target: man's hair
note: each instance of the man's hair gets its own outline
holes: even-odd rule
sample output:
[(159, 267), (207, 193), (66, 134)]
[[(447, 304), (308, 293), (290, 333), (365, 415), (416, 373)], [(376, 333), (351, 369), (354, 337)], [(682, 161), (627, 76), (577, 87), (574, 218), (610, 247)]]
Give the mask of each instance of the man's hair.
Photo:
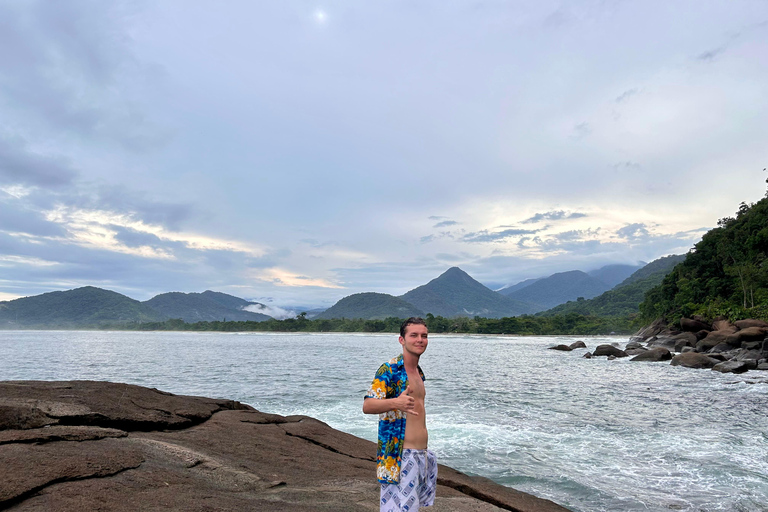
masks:
[(410, 317), (404, 321), (401, 325), (400, 330), (400, 336), (404, 338), (406, 333), (406, 328), (410, 325), (424, 325), (426, 328), (426, 322), (420, 317)]

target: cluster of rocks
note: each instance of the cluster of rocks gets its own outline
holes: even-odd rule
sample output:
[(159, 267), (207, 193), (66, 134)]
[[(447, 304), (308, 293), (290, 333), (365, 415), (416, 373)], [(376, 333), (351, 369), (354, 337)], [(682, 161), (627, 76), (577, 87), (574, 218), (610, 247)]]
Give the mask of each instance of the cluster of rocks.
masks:
[[(623, 350), (617, 346), (608, 344), (600, 345), (592, 352), (588, 352), (583, 356), (588, 358), (606, 356), (610, 359), (633, 356), (631, 361), (671, 361), (672, 365), (693, 368), (708, 368), (725, 373), (741, 373), (751, 370), (768, 370), (768, 322), (754, 319), (749, 319), (732, 322), (721, 318), (711, 322), (697, 316), (693, 318), (683, 318), (680, 323), (681, 329), (675, 329), (669, 326), (662, 320), (658, 320), (632, 337)], [(570, 351), (578, 347), (586, 347), (581, 340), (571, 345), (560, 345), (549, 348), (556, 350)]]
[[(260, 412), (236, 401), (176, 395), (134, 385), (83, 381), (58, 382), (0, 381), (0, 510), (78, 512), (90, 510), (121, 512), (172, 510), (200, 512), (231, 510), (312, 512), (317, 511), (378, 511), (379, 487), (375, 479), (376, 444), (336, 430), (321, 422), (306, 416), (282, 416)], [(568, 512), (564, 508), (552, 502), (440, 465), (435, 511), (487, 512), (504, 510), (526, 512)]]

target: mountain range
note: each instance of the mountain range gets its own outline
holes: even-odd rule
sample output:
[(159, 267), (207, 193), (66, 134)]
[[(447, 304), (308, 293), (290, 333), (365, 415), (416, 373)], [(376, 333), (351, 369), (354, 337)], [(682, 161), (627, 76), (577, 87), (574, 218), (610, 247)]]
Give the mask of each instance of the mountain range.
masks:
[[(636, 312), (645, 291), (660, 281), (683, 256), (669, 256), (642, 267), (623, 265), (611, 265), (586, 273), (578, 270), (558, 273), (544, 278), (529, 279), (496, 292), (480, 283), (458, 267), (452, 267), (438, 277), (399, 296), (370, 292), (354, 294), (343, 298), (330, 308), (314, 316), (319, 319), (339, 318), (377, 320), (392, 317), (403, 318), (430, 314), (450, 318), (458, 316), (496, 318), (535, 314), (547, 315), (574, 312), (589, 314), (616, 314), (615, 311)], [(264, 321), (272, 318), (264, 313), (270, 310), (262, 304), (219, 292), (186, 293), (178, 292), (164, 293), (142, 302), (110, 290), (87, 286), (73, 290), (52, 292), (8, 301), (0, 302), (0, 328), (54, 328), (113, 327), (119, 324), (132, 323), (160, 322), (171, 319), (181, 319), (189, 323), (205, 321)]]

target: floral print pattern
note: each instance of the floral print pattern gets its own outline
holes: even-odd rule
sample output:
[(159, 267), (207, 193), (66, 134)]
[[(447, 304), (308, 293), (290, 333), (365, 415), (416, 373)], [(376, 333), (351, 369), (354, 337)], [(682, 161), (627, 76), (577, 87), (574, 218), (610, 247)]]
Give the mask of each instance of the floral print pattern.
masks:
[[(377, 461), (377, 478), (380, 483), (398, 483), (400, 478), (400, 470), (406, 422), (406, 414), (398, 409), (379, 414)], [(385, 399), (398, 397), (409, 385), (402, 354), (381, 365), (377, 371), (365, 398)], [(418, 370), (422, 380), (426, 380), (420, 366)]]

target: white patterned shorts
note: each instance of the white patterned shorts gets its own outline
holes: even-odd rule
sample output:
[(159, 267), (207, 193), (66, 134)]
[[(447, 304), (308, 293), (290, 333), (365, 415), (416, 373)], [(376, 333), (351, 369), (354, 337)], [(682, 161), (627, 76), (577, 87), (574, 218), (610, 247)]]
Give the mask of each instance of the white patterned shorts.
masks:
[(401, 460), (400, 480), (398, 484), (381, 484), (380, 501), (380, 512), (415, 512), (421, 507), (431, 506), (434, 502), (437, 480), (437, 462), (435, 454), (429, 450), (404, 449)]

